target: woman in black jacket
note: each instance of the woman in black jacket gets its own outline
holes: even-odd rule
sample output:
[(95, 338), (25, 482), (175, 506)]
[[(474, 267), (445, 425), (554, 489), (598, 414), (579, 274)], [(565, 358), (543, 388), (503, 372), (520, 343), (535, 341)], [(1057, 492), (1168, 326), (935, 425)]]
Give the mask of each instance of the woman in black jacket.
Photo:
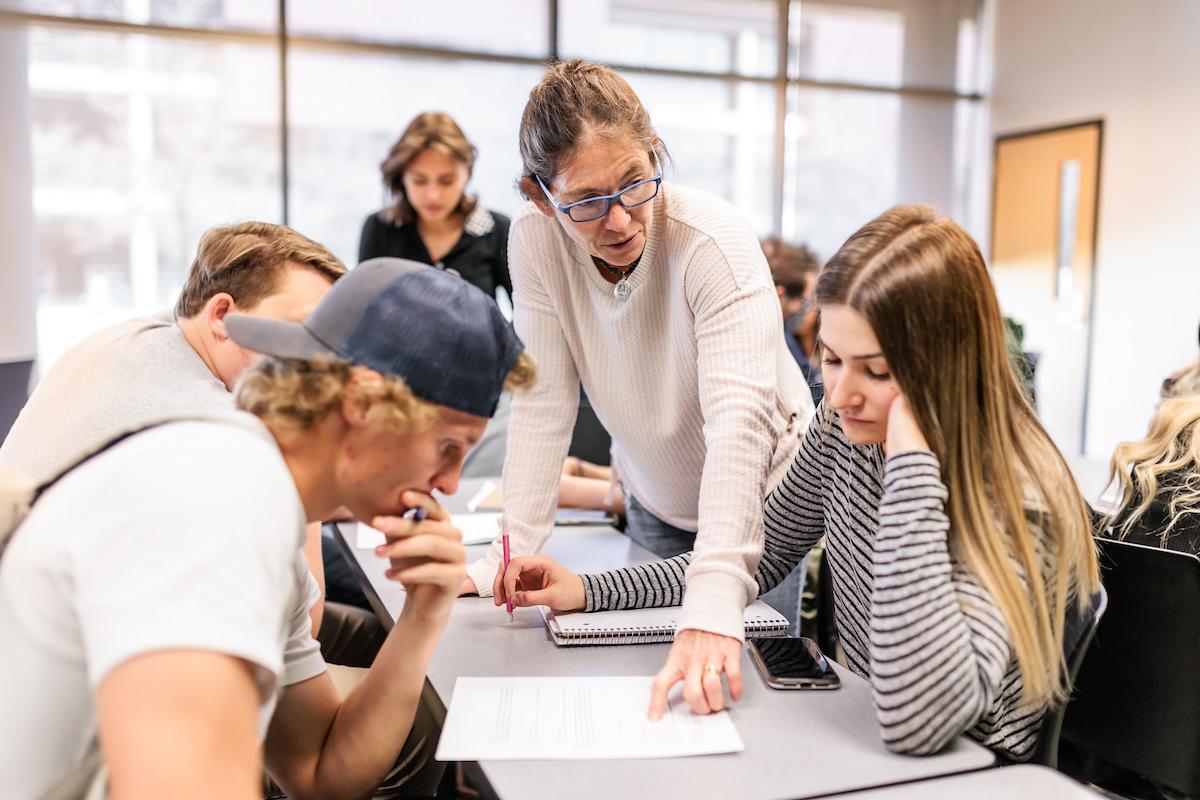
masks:
[(395, 204), (369, 216), (364, 222), (359, 247), (358, 262), (387, 255), (416, 261), (457, 273), (493, 298), (499, 286), (511, 295), (512, 290), (507, 257), (509, 217), (480, 207), (475, 197), (464, 192), (478, 152), (452, 118), (443, 112), (425, 112), (414, 118), (381, 164), (382, 180), (391, 192)]

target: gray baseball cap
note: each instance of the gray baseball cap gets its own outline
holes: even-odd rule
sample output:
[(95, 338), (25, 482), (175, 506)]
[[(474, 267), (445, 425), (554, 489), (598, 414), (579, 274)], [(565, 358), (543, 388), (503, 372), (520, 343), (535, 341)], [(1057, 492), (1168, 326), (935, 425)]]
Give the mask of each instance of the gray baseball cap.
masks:
[(493, 416), (504, 384), (524, 346), (491, 298), (460, 277), (410, 260), (378, 258), (366, 261), (339, 279), (302, 324), (233, 313), (226, 318), (226, 330), (235, 343), (260, 353), (290, 359), (338, 358), (403, 380), (416, 395), (426, 401), (483, 417)]

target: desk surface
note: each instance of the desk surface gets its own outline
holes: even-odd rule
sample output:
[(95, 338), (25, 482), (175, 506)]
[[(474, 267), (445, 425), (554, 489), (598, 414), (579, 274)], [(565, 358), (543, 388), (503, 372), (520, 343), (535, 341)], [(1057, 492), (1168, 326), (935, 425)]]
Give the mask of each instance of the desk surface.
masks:
[(973, 800), (1010, 800), (1015, 797), (1024, 800), (1095, 800), (1104, 796), (1052, 769), (1033, 765), (1020, 765), (998, 769), (975, 772), (843, 795), (839, 800), (960, 800), (967, 797)]
[[(995, 763), (990, 751), (962, 737), (940, 755), (918, 758), (893, 755), (881, 743), (868, 683), (839, 667), (843, 688), (831, 692), (774, 690), (764, 685), (747, 656), (742, 661), (744, 695), (731, 714), (746, 747), (742, 753), (690, 758), (585, 762), (557, 761), (484, 761), (478, 766), (494, 791), (501, 798), (610, 798), (614, 796), (676, 796), (726, 798), (814, 797), (982, 769)], [(429, 681), (447, 707), (458, 676), (585, 675), (654, 675), (661, 666), (670, 645), (661, 644), (556, 648), (536, 609), (517, 609), (512, 624), (490, 598), (459, 598), (429, 668)], [(573, 569), (595, 571), (652, 560), (653, 556), (611, 528), (559, 528), (543, 550)], [(368, 550), (356, 550), (352, 527), (347, 527), (342, 546), (353, 553), (360, 572), (388, 621), (394, 620), (403, 604), (404, 591), (383, 576), (387, 564)], [(470, 561), (483, 555), (487, 546), (468, 547)]]

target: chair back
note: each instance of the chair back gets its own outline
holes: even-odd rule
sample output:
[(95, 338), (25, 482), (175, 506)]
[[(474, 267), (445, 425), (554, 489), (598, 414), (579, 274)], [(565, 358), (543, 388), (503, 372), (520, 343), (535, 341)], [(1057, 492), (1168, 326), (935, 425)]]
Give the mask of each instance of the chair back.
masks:
[[(1108, 600), (1105, 588), (1101, 586), (1084, 615), (1077, 615), (1073, 606), (1068, 610), (1068, 619), (1064, 636), (1065, 657), (1069, 691), (1074, 691), (1077, 677), (1101, 620), (1106, 612)], [(1060, 735), (1070, 695), (1067, 702), (1049, 711), (1044, 718), (1030, 762), (1057, 769)]]
[(1075, 689), (1062, 721), (1061, 739), (1083, 752), (1189, 796), (1200, 795), (1200, 559), (1194, 555), (1101, 538), (1099, 544), (1102, 579), (1108, 595), (1108, 608), (1083, 659), (1075, 683)]

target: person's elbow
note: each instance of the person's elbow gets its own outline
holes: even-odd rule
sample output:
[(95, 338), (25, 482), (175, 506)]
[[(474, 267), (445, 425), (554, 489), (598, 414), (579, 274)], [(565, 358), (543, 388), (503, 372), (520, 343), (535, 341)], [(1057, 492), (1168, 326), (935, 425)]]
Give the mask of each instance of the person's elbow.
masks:
[(884, 744), (889, 751), (896, 754), (917, 757), (934, 755), (940, 752), (945, 748), (958, 736), (957, 732), (929, 735), (928, 731), (917, 731), (912, 734), (893, 738), (885, 728), (882, 732)]
[(896, 715), (895, 711), (884, 712), (877, 703), (876, 708), (883, 742), (889, 751), (900, 755), (927, 756), (939, 753), (978, 722), (983, 712), (975, 708), (976, 704), (968, 702), (951, 709), (944, 706), (950, 715), (923, 714), (920, 708), (926, 709), (941, 705), (935, 702), (922, 703), (920, 707), (908, 714)]

